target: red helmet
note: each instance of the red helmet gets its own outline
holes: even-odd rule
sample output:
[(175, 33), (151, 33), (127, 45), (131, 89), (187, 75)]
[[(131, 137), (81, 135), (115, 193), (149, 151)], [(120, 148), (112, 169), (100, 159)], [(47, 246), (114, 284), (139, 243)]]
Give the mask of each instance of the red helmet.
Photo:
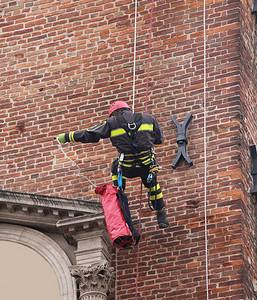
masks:
[(112, 103), (109, 109), (109, 117), (110, 117), (112, 113), (116, 110), (123, 108), (127, 108), (131, 110), (129, 106), (126, 102), (122, 101), (116, 101)]

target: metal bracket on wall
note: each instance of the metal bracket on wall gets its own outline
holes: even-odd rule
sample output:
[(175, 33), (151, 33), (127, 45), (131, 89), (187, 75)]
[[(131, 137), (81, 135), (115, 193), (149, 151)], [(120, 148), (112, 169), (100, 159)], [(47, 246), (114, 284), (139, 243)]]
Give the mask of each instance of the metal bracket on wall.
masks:
[(252, 12), (252, 15), (253, 13), (256, 17), (256, 24), (257, 22), (257, 0), (254, 0), (254, 4)]
[(176, 169), (180, 162), (182, 158), (184, 158), (190, 167), (191, 165), (192, 167), (193, 163), (187, 155), (186, 152), (186, 146), (188, 143), (186, 135), (186, 132), (187, 128), (193, 117), (192, 114), (188, 114), (187, 118), (185, 120), (181, 126), (175, 118), (173, 116), (172, 119), (173, 123), (175, 124), (178, 130), (178, 135), (176, 140), (178, 145), (178, 152), (176, 157), (173, 163), (172, 164), (172, 168), (175, 169)]
[(257, 194), (257, 158), (256, 145), (252, 145), (251, 147), (250, 145), (250, 152), (252, 160), (252, 167), (251, 174), (253, 178), (253, 187), (251, 193), (252, 194), (256, 196)]

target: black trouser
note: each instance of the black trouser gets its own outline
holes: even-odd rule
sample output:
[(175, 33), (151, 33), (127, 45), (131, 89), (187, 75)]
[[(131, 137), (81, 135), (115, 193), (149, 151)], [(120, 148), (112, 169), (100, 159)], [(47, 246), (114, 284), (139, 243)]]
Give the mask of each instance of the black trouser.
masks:
[[(126, 178), (133, 178), (140, 177), (144, 185), (147, 189), (150, 199), (152, 206), (155, 210), (160, 210), (165, 206), (161, 189), (156, 179), (151, 182), (147, 182), (147, 178), (149, 174), (149, 172), (150, 164), (145, 166), (136, 164), (132, 167), (129, 167), (121, 166), (122, 174), (122, 187), (124, 191), (126, 187)], [(118, 166), (119, 164), (117, 159), (113, 162), (112, 167), (112, 178), (114, 186), (118, 187)]]

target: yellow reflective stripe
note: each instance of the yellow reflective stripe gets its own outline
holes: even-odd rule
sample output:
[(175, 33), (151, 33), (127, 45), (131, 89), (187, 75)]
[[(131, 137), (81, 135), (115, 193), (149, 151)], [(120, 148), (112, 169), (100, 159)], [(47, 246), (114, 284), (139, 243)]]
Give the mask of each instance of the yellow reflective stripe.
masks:
[(73, 142), (75, 142), (74, 137), (74, 133), (76, 132), (72, 131), (74, 132), (70, 132), (69, 135), (69, 140)]
[(162, 193), (156, 195), (150, 196), (150, 200), (153, 200), (158, 199), (156, 200), (163, 198), (163, 197)]
[[(113, 175), (112, 178), (113, 181), (118, 179), (118, 176), (117, 175)], [(122, 179), (126, 179), (126, 177), (124, 176), (122, 176)]]
[(118, 176), (117, 175), (113, 175), (112, 178), (113, 182), (114, 181), (118, 179)]
[[(151, 189), (151, 193), (152, 191), (156, 191), (156, 189), (159, 190), (160, 189), (160, 185), (158, 183), (157, 186), (152, 187)], [(150, 189), (150, 188), (147, 188), (148, 193)]]
[[(125, 160), (121, 161), (127, 163), (135, 161), (135, 159), (124, 159)], [(143, 161), (147, 159), (147, 162), (150, 158), (148, 156), (144, 156), (146, 157), (138, 158), (143, 162), (145, 162)]]
[(151, 162), (151, 158), (148, 159), (144, 161), (141, 162), (146, 165), (150, 163)]
[(133, 159), (128, 159), (130, 160), (127, 159), (122, 161), (126, 163), (132, 162), (135, 160)]
[[(134, 162), (134, 160), (125, 160), (127, 161), (119, 162), (119, 164), (125, 167), (132, 167), (132, 164), (127, 164), (130, 162)], [(141, 162), (143, 165), (147, 165), (151, 163), (151, 158), (150, 158), (146, 160)], [(140, 167), (140, 166), (136, 161), (136, 166), (134, 167)]]
[[(138, 154), (138, 155), (142, 155), (142, 154), (150, 152), (147, 150), (145, 151), (143, 151)], [(125, 158), (128, 156), (134, 156), (134, 154), (125, 154)]]
[(126, 134), (126, 131), (124, 129), (120, 128), (118, 129), (112, 130), (111, 133), (110, 137), (114, 137), (124, 134)]
[(140, 158), (138, 158), (142, 161), (143, 161), (147, 159), (150, 159), (149, 156), (145, 156)]
[(142, 124), (139, 128), (138, 130), (140, 131), (147, 130), (149, 131), (153, 131), (153, 124)]
[[(132, 164), (130, 165), (122, 163), (119, 164), (123, 166), (123, 167), (127, 167), (128, 168), (132, 167)], [(134, 167), (138, 168), (142, 167), (140, 165), (135, 165)]]
[[(122, 128), (117, 128), (119, 129), (115, 129), (111, 131), (111, 137), (115, 137), (123, 134), (126, 134), (126, 131)], [(141, 131), (153, 131), (153, 124), (142, 124), (139, 128), (138, 130)], [(143, 153), (148, 151), (142, 151), (144, 152), (140, 152)]]
[(106, 124), (106, 121), (103, 121), (103, 122), (88, 129), (86, 130), (89, 131), (94, 131), (98, 129)]
[(125, 163), (121, 163), (119, 164), (125, 167), (132, 167), (132, 165), (124, 164)]

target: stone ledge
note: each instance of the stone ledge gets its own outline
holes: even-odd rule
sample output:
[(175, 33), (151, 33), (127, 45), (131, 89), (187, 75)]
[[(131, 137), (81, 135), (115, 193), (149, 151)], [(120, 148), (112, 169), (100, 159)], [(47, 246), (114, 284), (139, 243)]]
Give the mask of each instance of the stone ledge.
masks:
[(94, 227), (94, 229), (98, 228), (101, 229), (105, 228), (105, 221), (103, 213), (97, 213), (99, 214), (90, 215), (76, 216), (78, 217), (64, 219), (57, 222), (56, 227), (62, 229), (60, 230), (65, 231), (69, 233), (69, 234), (73, 234), (80, 231), (91, 231)]
[[(6, 223), (19, 224), (39, 229), (42, 229), (57, 233), (58, 229), (55, 224), (62, 219), (68, 220), (69, 218), (89, 216), (103, 215), (101, 203), (87, 201), (57, 197), (23, 193), (0, 190), (0, 221)], [(97, 226), (101, 224), (99, 219), (99, 223)], [(94, 225), (91, 222), (91, 227)]]
[(20, 205), (41, 207), (54, 209), (55, 208), (59, 209), (68, 210), (79, 211), (89, 213), (95, 213), (102, 212), (102, 207), (100, 203), (90, 201), (74, 199), (70, 199), (59, 197), (34, 194), (23, 193), (0, 190), (0, 204), (3, 203), (17, 204)]

